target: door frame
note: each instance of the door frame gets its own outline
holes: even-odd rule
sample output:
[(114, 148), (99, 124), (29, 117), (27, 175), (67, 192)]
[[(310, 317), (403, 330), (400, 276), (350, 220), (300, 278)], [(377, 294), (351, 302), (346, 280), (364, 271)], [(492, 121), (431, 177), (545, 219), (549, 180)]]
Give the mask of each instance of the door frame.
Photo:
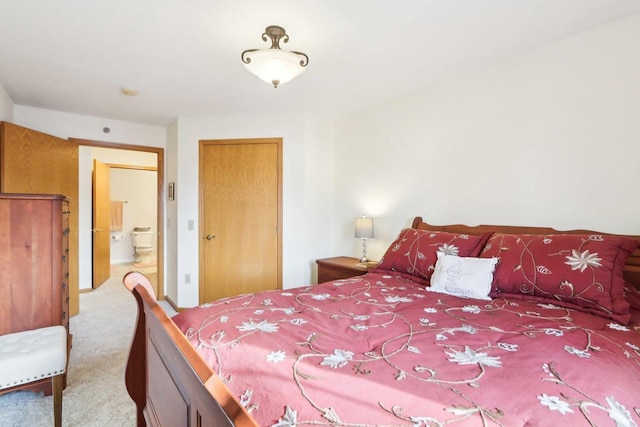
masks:
[(283, 256), (282, 252), (283, 230), (283, 138), (261, 138), (239, 139), (213, 139), (199, 140), (199, 236), (198, 240), (199, 244), (199, 303), (202, 304), (208, 301), (202, 301), (204, 284), (204, 250), (203, 246), (204, 242), (204, 193), (203, 189), (204, 175), (204, 169), (203, 148), (207, 145), (261, 144), (277, 144), (277, 150), (277, 252), (277, 285), (278, 289), (282, 289), (282, 262)]
[(83, 146), (96, 147), (130, 151), (137, 151), (155, 153), (157, 157), (157, 230), (158, 234), (157, 239), (157, 299), (161, 300), (165, 300), (164, 283), (164, 246), (165, 224), (164, 217), (165, 201), (164, 152), (164, 148), (110, 142), (73, 138), (67, 139)]

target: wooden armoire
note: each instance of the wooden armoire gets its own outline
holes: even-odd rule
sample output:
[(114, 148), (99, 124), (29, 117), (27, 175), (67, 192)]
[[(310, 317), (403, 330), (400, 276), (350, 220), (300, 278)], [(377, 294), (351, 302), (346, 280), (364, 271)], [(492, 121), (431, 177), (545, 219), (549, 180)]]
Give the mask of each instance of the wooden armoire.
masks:
[[(0, 296), (0, 335), (56, 325), (63, 325), (69, 330), (69, 198), (59, 195), (11, 194), (0, 193)], [(48, 395), (50, 386), (50, 378), (38, 384), (31, 383), (22, 388), (42, 390)], [(71, 335), (67, 341), (70, 349), (71, 345)]]

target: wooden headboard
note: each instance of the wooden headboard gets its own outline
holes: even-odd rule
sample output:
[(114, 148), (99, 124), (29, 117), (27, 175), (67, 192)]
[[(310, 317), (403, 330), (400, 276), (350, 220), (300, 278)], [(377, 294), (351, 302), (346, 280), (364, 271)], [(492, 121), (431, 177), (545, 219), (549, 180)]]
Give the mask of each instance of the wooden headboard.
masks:
[[(445, 231), (454, 233), (475, 234), (480, 234), (490, 231), (513, 234), (601, 234), (608, 235), (612, 234), (589, 230), (580, 230), (560, 231), (552, 228), (523, 226), (491, 225), (487, 225), (469, 226), (460, 224), (448, 225), (434, 225), (424, 222), (421, 217), (415, 217), (412, 224), (412, 228), (439, 231)], [(628, 257), (624, 272), (624, 279), (640, 290), (640, 247)], [(640, 242), (640, 236), (634, 235), (619, 235), (624, 237), (633, 238)]]

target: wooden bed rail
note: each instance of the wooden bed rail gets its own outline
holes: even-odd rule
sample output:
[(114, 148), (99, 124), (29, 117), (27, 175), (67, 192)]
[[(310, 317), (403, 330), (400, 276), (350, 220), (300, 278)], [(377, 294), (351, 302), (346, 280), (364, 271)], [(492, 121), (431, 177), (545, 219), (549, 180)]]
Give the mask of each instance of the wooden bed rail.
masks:
[[(518, 226), (496, 225), (487, 225), (469, 226), (460, 224), (456, 225), (437, 226), (423, 222), (422, 217), (415, 217), (412, 224), (412, 228), (439, 231), (446, 231), (455, 233), (478, 234), (491, 231), (500, 233), (525, 234), (609, 234), (587, 230), (579, 230), (561, 231), (551, 228)], [(640, 246), (627, 259), (623, 272), (625, 280), (640, 290)], [(633, 238), (640, 241), (640, 236), (632, 235), (618, 235), (622, 237)]]
[(158, 304), (148, 278), (139, 272), (128, 272), (123, 279), (123, 284), (134, 294), (138, 307), (138, 316), (125, 375), (127, 391), (137, 406), (137, 426), (165, 426), (169, 427), (192, 426), (223, 426), (254, 427), (259, 426), (241, 405), (215, 373), (211, 370), (177, 327)]

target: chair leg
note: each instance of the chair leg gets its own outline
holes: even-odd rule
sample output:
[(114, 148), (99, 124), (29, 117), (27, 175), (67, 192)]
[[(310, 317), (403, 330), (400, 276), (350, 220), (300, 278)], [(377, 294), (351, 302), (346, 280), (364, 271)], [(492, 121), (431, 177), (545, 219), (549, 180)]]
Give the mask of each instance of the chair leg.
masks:
[(52, 377), (52, 392), (53, 396), (54, 418), (54, 423), (55, 427), (62, 427), (62, 401), (63, 379), (63, 375), (57, 375)]

